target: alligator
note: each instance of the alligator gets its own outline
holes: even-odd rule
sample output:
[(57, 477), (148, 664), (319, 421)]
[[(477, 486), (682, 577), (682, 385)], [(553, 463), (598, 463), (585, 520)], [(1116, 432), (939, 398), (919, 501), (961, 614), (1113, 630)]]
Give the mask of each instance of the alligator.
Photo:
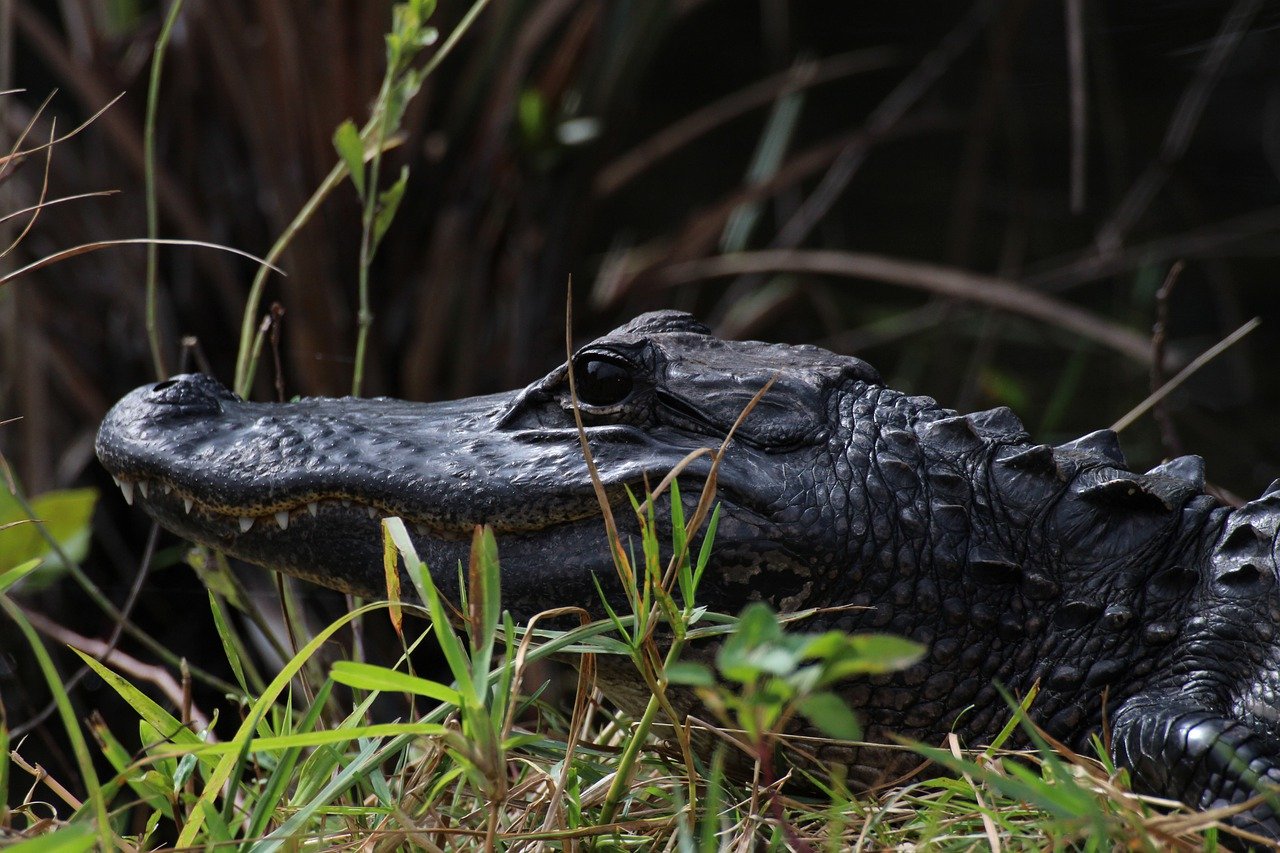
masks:
[[(849, 682), (842, 690), (871, 742), (889, 743), (894, 735), (935, 744), (953, 730), (972, 746), (991, 741), (1011, 714), (999, 687), (1018, 697), (1039, 686), (1031, 712), (1047, 734), (1082, 751), (1101, 733), (1116, 764), (1129, 769), (1135, 789), (1203, 808), (1260, 800), (1230, 819), (1238, 827), (1278, 840), (1280, 820), (1266, 793), (1280, 778), (1280, 590), (1276, 589), (1280, 483), (1236, 510), (1206, 493), (1203, 460), (1183, 455), (1141, 474), (1130, 471), (1114, 431), (1101, 430), (1056, 447), (1034, 442), (1008, 407), (964, 415), (887, 387), (867, 362), (814, 347), (719, 340), (687, 313), (648, 313), (579, 349), (569, 361), (520, 391), (426, 405), (389, 399), (315, 398), (280, 404), (248, 403), (206, 375), (184, 375), (133, 390), (108, 413), (97, 436), (97, 455), (124, 491), (167, 529), (240, 558), (352, 594), (385, 596), (380, 518), (400, 516), (443, 593), (454, 597), (475, 524), (492, 525), (502, 549), (504, 605), (520, 618), (570, 603), (600, 613), (600, 599), (624, 602), (575, 424), (570, 367), (586, 438), (623, 538), (638, 535), (626, 494), (656, 482), (694, 451), (719, 445), (757, 392), (773, 381), (734, 432), (716, 473), (721, 516), (699, 602), (726, 613), (761, 599), (784, 611), (820, 608), (809, 621), (820, 629), (891, 632), (922, 643), (926, 655), (906, 670)], [(887, 746), (830, 744), (817, 750), (819, 760), (844, 762), (850, 783), (865, 788), (910, 769), (919, 759)], [(635, 678), (605, 669), (600, 687), (624, 708), (644, 700)], [(695, 484), (708, 478), (711, 461), (703, 454), (679, 475)]]

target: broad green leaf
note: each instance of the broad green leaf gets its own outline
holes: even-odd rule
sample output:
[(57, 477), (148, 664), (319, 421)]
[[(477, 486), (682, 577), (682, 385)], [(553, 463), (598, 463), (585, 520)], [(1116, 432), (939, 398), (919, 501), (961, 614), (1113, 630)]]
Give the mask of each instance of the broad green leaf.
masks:
[(807, 719), (827, 735), (834, 738), (846, 740), (858, 740), (861, 736), (861, 730), (856, 718), (846, 702), (834, 694), (824, 691), (806, 697), (799, 702), (799, 710)]
[[(70, 560), (77, 563), (87, 555), (89, 543), (91, 517), (98, 498), (97, 490), (89, 488), (48, 492), (30, 500), (32, 512), (44, 529), (57, 543)], [(41, 559), (44, 565), (60, 567), (39, 527), (33, 523), (20, 523), (0, 529), (0, 570), (7, 570), (33, 559)], [(0, 526), (28, 520), (28, 515), (16, 498), (5, 489), (0, 488)]]
[(461, 696), (456, 690), (434, 681), (372, 664), (349, 661), (339, 661), (332, 666), (331, 675), (334, 681), (354, 688), (387, 692), (399, 692), (425, 696), (457, 706), (461, 703)]
[(363, 199), (365, 195), (364, 146), (358, 129), (351, 119), (347, 119), (340, 124), (334, 133), (333, 142), (335, 148), (346, 165), (358, 194)]
[(669, 683), (708, 687), (714, 686), (715, 679), (711, 669), (704, 664), (684, 661), (679, 661), (666, 666), (664, 672)]
[(840, 652), (827, 657), (828, 664), (824, 678), (829, 682), (857, 674), (880, 674), (904, 669), (919, 660), (924, 655), (924, 648), (919, 644), (897, 636), (884, 634), (857, 634), (846, 638), (846, 648)]
[(775, 613), (766, 605), (756, 602), (747, 606), (739, 617), (735, 631), (724, 643), (717, 654), (717, 666), (726, 677), (744, 683), (751, 680), (759, 670), (759, 665), (753, 658), (753, 652), (762, 645), (781, 636), (781, 629)]

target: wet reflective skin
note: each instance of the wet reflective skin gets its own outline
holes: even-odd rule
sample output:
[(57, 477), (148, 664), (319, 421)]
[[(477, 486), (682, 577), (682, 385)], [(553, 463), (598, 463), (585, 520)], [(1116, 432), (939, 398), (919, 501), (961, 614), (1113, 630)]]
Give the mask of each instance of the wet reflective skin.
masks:
[[(995, 684), (1019, 694), (1041, 687), (1031, 713), (1054, 737), (1082, 749), (1107, 719), (1115, 761), (1132, 770), (1137, 788), (1201, 807), (1244, 801), (1263, 783), (1280, 781), (1277, 549), (1280, 489), (1232, 511), (1204, 493), (1203, 463), (1185, 456), (1143, 473), (1130, 472), (1114, 433), (1099, 431), (1058, 447), (1033, 443), (1015, 414), (1004, 408), (964, 415), (887, 388), (866, 362), (814, 348), (718, 340), (687, 314), (660, 312), (644, 315), (580, 349), (572, 359), (588, 438), (625, 537), (636, 536), (624, 489), (642, 492), (694, 449), (718, 446), (746, 403), (772, 377), (776, 381), (736, 432), (717, 476), (723, 518), (699, 599), (714, 610), (733, 612), (753, 599), (784, 609), (856, 604), (811, 620), (805, 627), (895, 632), (925, 644), (926, 658), (903, 672), (850, 682), (843, 690), (872, 740), (887, 740), (890, 732), (933, 743), (955, 730), (972, 746), (992, 738), (1009, 716)], [(312, 399), (286, 404), (245, 403), (208, 376), (186, 375), (136, 389), (111, 410), (98, 433), (97, 452), (128, 498), (178, 534), (247, 560), (334, 588), (376, 596), (384, 589), (379, 519), (402, 516), (441, 588), (453, 596), (474, 524), (493, 524), (502, 554), (504, 604), (519, 617), (570, 604), (601, 612), (595, 577), (609, 597), (620, 598), (588, 470), (582, 461), (564, 365), (517, 392), (425, 405), (386, 399)], [(818, 757), (847, 765), (852, 783), (869, 785), (909, 769), (916, 760), (892, 749), (832, 745)], [(644, 701), (633, 679), (604, 667), (600, 686), (624, 708)], [(1277, 816), (1264, 804), (1235, 818), (1243, 828), (1280, 838)], [(696, 496), (707, 469), (703, 458), (681, 476), (686, 501)]]

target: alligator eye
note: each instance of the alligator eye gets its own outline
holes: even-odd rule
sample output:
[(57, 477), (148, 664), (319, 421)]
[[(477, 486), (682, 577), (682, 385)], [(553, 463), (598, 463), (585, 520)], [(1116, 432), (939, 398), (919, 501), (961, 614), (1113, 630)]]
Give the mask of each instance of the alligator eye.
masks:
[(599, 356), (588, 356), (575, 364), (575, 374), (576, 388), (579, 400), (586, 405), (601, 407), (615, 405), (626, 399), (632, 391), (634, 383), (631, 371), (626, 365), (618, 361)]

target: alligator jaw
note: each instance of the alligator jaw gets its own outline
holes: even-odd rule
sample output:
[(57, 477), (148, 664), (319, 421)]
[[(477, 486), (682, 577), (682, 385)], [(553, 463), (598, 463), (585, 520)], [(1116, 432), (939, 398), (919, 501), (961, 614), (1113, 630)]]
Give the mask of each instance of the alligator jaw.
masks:
[[(138, 504), (170, 531), (241, 558), (334, 588), (369, 595), (385, 594), (380, 524), (383, 517), (403, 517), (421, 554), (446, 590), (453, 587), (475, 525), (490, 524), (503, 539), (504, 564), (526, 563), (504, 585), (513, 612), (525, 590), (546, 592), (547, 584), (578, 589), (579, 597), (595, 602), (592, 573), (608, 586), (612, 572), (597, 503), (573, 428), (508, 429), (500, 421), (521, 396), (513, 393), (438, 404), (415, 404), (392, 400), (310, 399), (284, 405), (244, 402), (206, 375), (185, 375), (134, 390), (111, 410), (98, 433), (97, 453), (130, 502)], [(600, 442), (597, 454), (615, 507), (625, 506), (625, 484), (642, 491), (646, 476), (654, 483), (686, 452), (648, 453), (643, 440), (615, 426), (590, 429), (593, 436), (624, 442), (642, 461), (610, 453), (610, 441)], [(578, 560), (546, 560), (550, 539), (577, 544)]]

